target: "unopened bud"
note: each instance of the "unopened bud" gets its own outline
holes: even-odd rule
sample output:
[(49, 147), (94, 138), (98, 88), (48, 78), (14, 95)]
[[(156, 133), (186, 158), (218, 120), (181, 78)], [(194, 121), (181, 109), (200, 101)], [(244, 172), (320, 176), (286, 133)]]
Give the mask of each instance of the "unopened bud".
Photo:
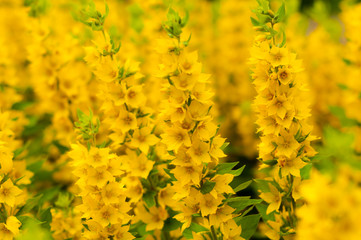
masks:
[(277, 73), (273, 72), (272, 73), (270, 76), (270, 77), (272, 80), (276, 80), (278, 77)]
[(268, 15), (272, 18), (274, 18), (275, 17), (274, 13), (270, 8), (268, 11)]
[(257, 41), (265, 41), (267, 38), (267, 36), (265, 35), (259, 35), (254, 39)]
[(265, 29), (261, 26), (256, 26), (252, 28), (256, 31), (262, 31)]

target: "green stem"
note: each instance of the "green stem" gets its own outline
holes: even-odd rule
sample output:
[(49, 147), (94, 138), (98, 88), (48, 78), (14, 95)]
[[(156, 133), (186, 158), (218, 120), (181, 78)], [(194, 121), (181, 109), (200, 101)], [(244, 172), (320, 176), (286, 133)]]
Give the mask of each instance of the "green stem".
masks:
[[(275, 36), (271, 37), (273, 38), (273, 45), (277, 45), (275, 43)], [(272, 19), (271, 26), (274, 31), (274, 24)]]
[(217, 236), (216, 231), (213, 225), (212, 224), (211, 229), (212, 239), (214, 240), (218, 240)]

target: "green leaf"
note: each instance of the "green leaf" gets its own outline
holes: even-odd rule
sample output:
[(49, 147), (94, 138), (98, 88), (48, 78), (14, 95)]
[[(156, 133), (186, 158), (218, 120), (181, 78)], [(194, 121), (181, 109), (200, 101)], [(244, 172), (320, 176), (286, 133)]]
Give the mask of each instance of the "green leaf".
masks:
[(61, 188), (61, 186), (57, 186), (50, 188), (46, 189), (40, 193), (42, 195), (40, 199), (39, 200), (39, 206), (41, 206), (46, 202), (54, 201), (52, 200), (58, 195)]
[(51, 207), (44, 209), (40, 211), (40, 213), (39, 217), (42, 222), (43, 222), (43, 226), (46, 226), (49, 230), (50, 228), (50, 224), (52, 221)]
[(243, 165), (242, 167), (235, 170), (232, 170), (227, 173), (232, 174), (235, 176), (240, 176), (242, 173), (246, 165)]
[(28, 213), (37, 206), (39, 205), (39, 201), (42, 197), (42, 194), (41, 194), (27, 200), (24, 206), (20, 208), (20, 209), (16, 214), (16, 216), (19, 216)]
[(312, 164), (311, 162), (310, 164), (308, 164), (302, 168), (300, 169), (300, 173), (302, 180), (310, 179), (311, 170), (313, 165)]
[(138, 33), (140, 33), (144, 27), (144, 24), (142, 20), (142, 15), (144, 14), (142, 9), (136, 2), (128, 7), (128, 11), (130, 12), (130, 18), (131, 16), (130, 24), (131, 28), (132, 28)]
[(196, 223), (192, 222), (189, 228), (185, 229), (183, 232), (183, 236), (188, 239), (193, 239), (192, 231), (193, 232), (205, 232), (210, 230), (208, 229), (207, 228), (200, 225)]
[(352, 65), (352, 64), (351, 60), (344, 58), (342, 59), (345, 64), (349, 66)]
[(245, 189), (254, 181), (250, 180), (248, 181), (243, 183), (239, 185), (235, 188), (234, 189), (234, 190), (236, 193)]
[(269, 185), (268, 186), (269, 182), (269, 181), (261, 179), (254, 179), (254, 181), (255, 181), (257, 185), (257, 189), (258, 189), (262, 192), (270, 192)]
[(282, 42), (280, 46), (280, 47), (284, 47), (286, 43), (286, 38), (287, 40), (285, 30), (282, 31), (283, 38)]
[(143, 195), (143, 199), (147, 206), (149, 208), (153, 206), (155, 206), (155, 200), (156, 192), (152, 191), (148, 191), (144, 194)]
[(12, 105), (11, 109), (15, 110), (19, 110), (23, 111), (24, 110), (28, 107), (32, 105), (34, 103), (31, 101), (20, 101), (22, 102), (17, 102)]
[(211, 182), (213, 181), (206, 180), (206, 182), (204, 182), (200, 190), (202, 194), (206, 194), (212, 191), (216, 183), (217, 182)]
[(238, 212), (243, 210), (247, 207), (256, 204), (260, 203), (264, 200), (260, 199), (248, 199), (241, 197), (236, 197), (231, 199), (227, 202), (228, 204), (228, 205), (235, 209), (235, 212)]
[(351, 119), (347, 117), (345, 111), (342, 107), (334, 106), (329, 106), (330, 112), (339, 119), (340, 122), (342, 126), (346, 127), (350, 127), (360, 125), (357, 120)]
[(68, 192), (60, 192), (58, 196), (58, 198), (56, 202), (55, 203), (56, 206), (62, 208), (68, 208), (70, 205), (73, 199), (73, 196)]
[(241, 237), (245, 238), (247, 240), (251, 238), (254, 234), (258, 226), (259, 221), (260, 219), (260, 215), (258, 214), (252, 214), (254, 215), (250, 215), (242, 217), (239, 219), (235, 219), (235, 220), (237, 224), (242, 226), (242, 230)]
[(275, 16), (276, 17), (277, 17), (278, 22), (282, 22), (284, 20), (286, 12), (285, 9), (285, 4), (284, 1), (278, 10)]
[(238, 169), (234, 170), (231, 170), (239, 163), (237, 162), (234, 162), (230, 163), (222, 163), (218, 165), (217, 164), (216, 170), (217, 168), (217, 174), (232, 174), (236, 176), (239, 176), (243, 171), (245, 167), (245, 165)]
[(31, 223), (39, 225), (43, 223), (44, 222), (42, 222), (39, 220), (30, 216), (17, 216), (17, 218), (22, 224), (22, 226), (27, 224)]
[(167, 173), (172, 181), (177, 181), (177, 180), (174, 175), (175, 174), (171, 173), (171, 170), (166, 168), (162, 169)]
[(255, 18), (251, 17), (250, 16), (253, 27), (254, 26), (261, 26), (261, 25)]
[(182, 223), (177, 220), (173, 218), (168, 218), (164, 223), (164, 225), (162, 231), (164, 231), (169, 232), (177, 229), (181, 227), (182, 225)]
[(27, 168), (30, 171), (34, 173), (36, 173), (40, 171), (44, 162), (46, 161), (44, 160), (40, 160), (38, 161), (28, 165)]
[(256, 207), (261, 216), (264, 221), (275, 221), (274, 213), (266, 214), (268, 206), (268, 204), (262, 203), (258, 203), (260, 204), (256, 204)]

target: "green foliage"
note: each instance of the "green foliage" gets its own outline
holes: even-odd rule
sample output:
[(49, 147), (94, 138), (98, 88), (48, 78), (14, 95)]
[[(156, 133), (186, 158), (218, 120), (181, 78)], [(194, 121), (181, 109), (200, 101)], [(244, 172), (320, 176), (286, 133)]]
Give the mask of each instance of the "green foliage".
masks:
[(146, 204), (148, 208), (155, 206), (156, 201), (155, 203), (156, 192), (154, 191), (148, 191), (144, 194), (143, 195), (143, 199)]
[(318, 154), (313, 161), (318, 165), (315, 165), (325, 171), (336, 174), (337, 173), (337, 169), (340, 164), (347, 164), (357, 169), (361, 169), (360, 158), (355, 152), (353, 146), (355, 141), (355, 137), (353, 133), (343, 132), (334, 128), (330, 127), (326, 127), (324, 130), (323, 146), (318, 148)]
[(205, 180), (207, 181), (203, 183), (200, 189), (200, 190), (202, 194), (206, 194), (212, 191), (216, 183), (208, 180)]
[(313, 165), (311, 162), (310, 164), (308, 164), (301, 169), (300, 168), (300, 173), (302, 180), (310, 179), (310, 176)]
[(249, 206), (257, 204), (262, 202), (264, 200), (260, 199), (250, 199), (250, 197), (236, 197), (228, 200), (228, 205), (235, 209), (235, 214), (236, 212), (240, 212), (244, 210), (245, 210), (245, 208), (249, 207)]
[(89, 110), (89, 116), (84, 113), (80, 110), (79, 109), (77, 110), (78, 122), (75, 122), (75, 127), (79, 129), (82, 135), (83, 139), (87, 141), (95, 138), (95, 135), (98, 133), (100, 125), (100, 122), (98, 118), (96, 120), (96, 124), (93, 123), (93, 114), (91, 110)]
[(254, 181), (250, 180), (245, 182), (244, 182), (240, 184), (235, 188), (234, 189), (234, 190), (236, 193), (245, 189)]
[(79, 21), (92, 28), (93, 31), (104, 31), (104, 24), (105, 20), (109, 13), (109, 8), (106, 2), (104, 2), (105, 4), (105, 13), (103, 14), (97, 10), (96, 9), (95, 3), (91, 0), (84, 10), (83, 8), (78, 17), (77, 15), (76, 18)]
[[(257, 19), (251, 17), (251, 21), (253, 26), (255, 27), (255, 30), (267, 33), (266, 38), (269, 39), (273, 39), (273, 40), (275, 44), (275, 37), (279, 35), (281, 33), (274, 29), (274, 25), (280, 23), (284, 21), (286, 17), (286, 10), (284, 1), (279, 8), (275, 14), (270, 8), (269, 5), (269, 0), (257, 0), (259, 7), (256, 9), (252, 11), (256, 14)], [(284, 30), (281, 30), (282, 36), (282, 41), (279, 45), (279, 47), (283, 47), (286, 43), (286, 35)]]
[(348, 118), (346, 115), (344, 108), (336, 106), (329, 106), (330, 112), (339, 119), (340, 122), (343, 127), (361, 126), (361, 123), (357, 123), (359, 122), (357, 120)]
[(208, 231), (208, 229), (196, 223), (192, 222), (189, 228), (188, 228), (183, 231), (183, 236), (188, 239), (193, 239), (192, 231), (193, 232), (204, 232)]
[(16, 240), (31, 240), (38, 239), (45, 240), (49, 240), (53, 239), (51, 235), (50, 229), (49, 229), (42, 227), (41, 222), (33, 218), (26, 216), (23, 217), (19, 217), (19, 219), (22, 223), (21, 229), (25, 230), (21, 232), (19, 236), (16, 237)]
[(45, 14), (47, 10), (48, 10), (50, 6), (50, 2), (47, 0), (25, 0), (24, 2), (24, 6), (29, 7), (30, 7), (29, 14), (29, 16), (34, 17), (38, 17), (41, 15)]
[(234, 162), (232, 163), (222, 163), (218, 165), (217, 165), (216, 169), (216, 173), (219, 174), (234, 174), (232, 175), (237, 176), (241, 175), (245, 167), (245, 165), (235, 170), (231, 170), (238, 164), (238, 162)]
[(144, 27), (144, 24), (141, 18), (144, 13), (140, 6), (138, 4), (134, 3), (128, 7), (128, 11), (130, 12), (130, 26), (138, 33), (140, 33)]
[(167, 20), (163, 22), (163, 27), (171, 38), (175, 38), (179, 40), (180, 40), (180, 36), (182, 32), (182, 28), (187, 24), (189, 18), (189, 14), (187, 13), (186, 12), (186, 16), (183, 18), (180, 17), (178, 13), (174, 9), (170, 8), (168, 11), (167, 16)]
[(274, 212), (267, 214), (266, 214), (268, 206), (268, 204), (262, 203), (258, 203), (260, 204), (256, 204), (256, 207), (261, 216), (261, 218), (262, 218), (264, 222), (271, 221), (275, 221)]
[(164, 225), (162, 231), (169, 232), (177, 229), (181, 227), (182, 225), (182, 223), (177, 220), (173, 218), (168, 218), (164, 223)]
[(254, 214), (252, 215), (245, 216), (243, 217), (239, 217), (235, 219), (235, 220), (237, 224), (242, 226), (242, 230), (241, 237), (242, 237), (247, 240), (251, 238), (254, 234), (258, 226), (259, 221), (260, 219), (260, 215), (258, 214)]
[(66, 209), (67, 208), (69, 207), (73, 199), (73, 196), (68, 192), (60, 192), (58, 196), (58, 198), (56, 202), (55, 203), (56, 206), (62, 208)]

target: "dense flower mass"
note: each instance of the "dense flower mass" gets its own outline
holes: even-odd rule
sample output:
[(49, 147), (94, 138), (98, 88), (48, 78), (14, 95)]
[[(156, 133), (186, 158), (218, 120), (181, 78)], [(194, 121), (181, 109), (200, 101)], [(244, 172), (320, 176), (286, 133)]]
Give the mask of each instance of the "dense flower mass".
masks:
[[(252, 79), (258, 94), (254, 102), (255, 108), (258, 114), (257, 122), (259, 126), (258, 130), (261, 134), (261, 142), (259, 146), (259, 158), (262, 162), (260, 167), (275, 166), (271, 170), (271, 178), (264, 181), (265, 187), (260, 196), (268, 205), (266, 214), (274, 213), (275, 219), (266, 234), (272, 239), (279, 239), (278, 234), (293, 234), (296, 223), (296, 209), (299, 196), (294, 193), (301, 181), (301, 169), (306, 168), (310, 158), (316, 154), (310, 143), (314, 138), (311, 134), (312, 128), (306, 121), (310, 115), (309, 104), (307, 102), (306, 85), (303, 80), (298, 76), (302, 69), (301, 61), (297, 59), (296, 54), (291, 52), (285, 45), (285, 40), (281, 43), (276, 43), (274, 25), (280, 22), (284, 16), (284, 5), (281, 6), (276, 15), (266, 6), (260, 5), (257, 10), (262, 14), (267, 14), (269, 18), (264, 23), (254, 20), (256, 27), (263, 31), (258, 35), (252, 48), (250, 61), (252, 72)], [(290, 217), (285, 219), (280, 216), (288, 213)]]
[(240, 240), (361, 239), (361, 232), (358, 226), (361, 201), (360, 187), (361, 119), (360, 48), (361, 4), (351, 0), (328, 1), (324, 0), (208, 0), (186, 1), (174, 0), (130, 1), (102, 0), (1, 0), (0, 5), (0, 239), (9, 240), (15, 239), (164, 240)]

